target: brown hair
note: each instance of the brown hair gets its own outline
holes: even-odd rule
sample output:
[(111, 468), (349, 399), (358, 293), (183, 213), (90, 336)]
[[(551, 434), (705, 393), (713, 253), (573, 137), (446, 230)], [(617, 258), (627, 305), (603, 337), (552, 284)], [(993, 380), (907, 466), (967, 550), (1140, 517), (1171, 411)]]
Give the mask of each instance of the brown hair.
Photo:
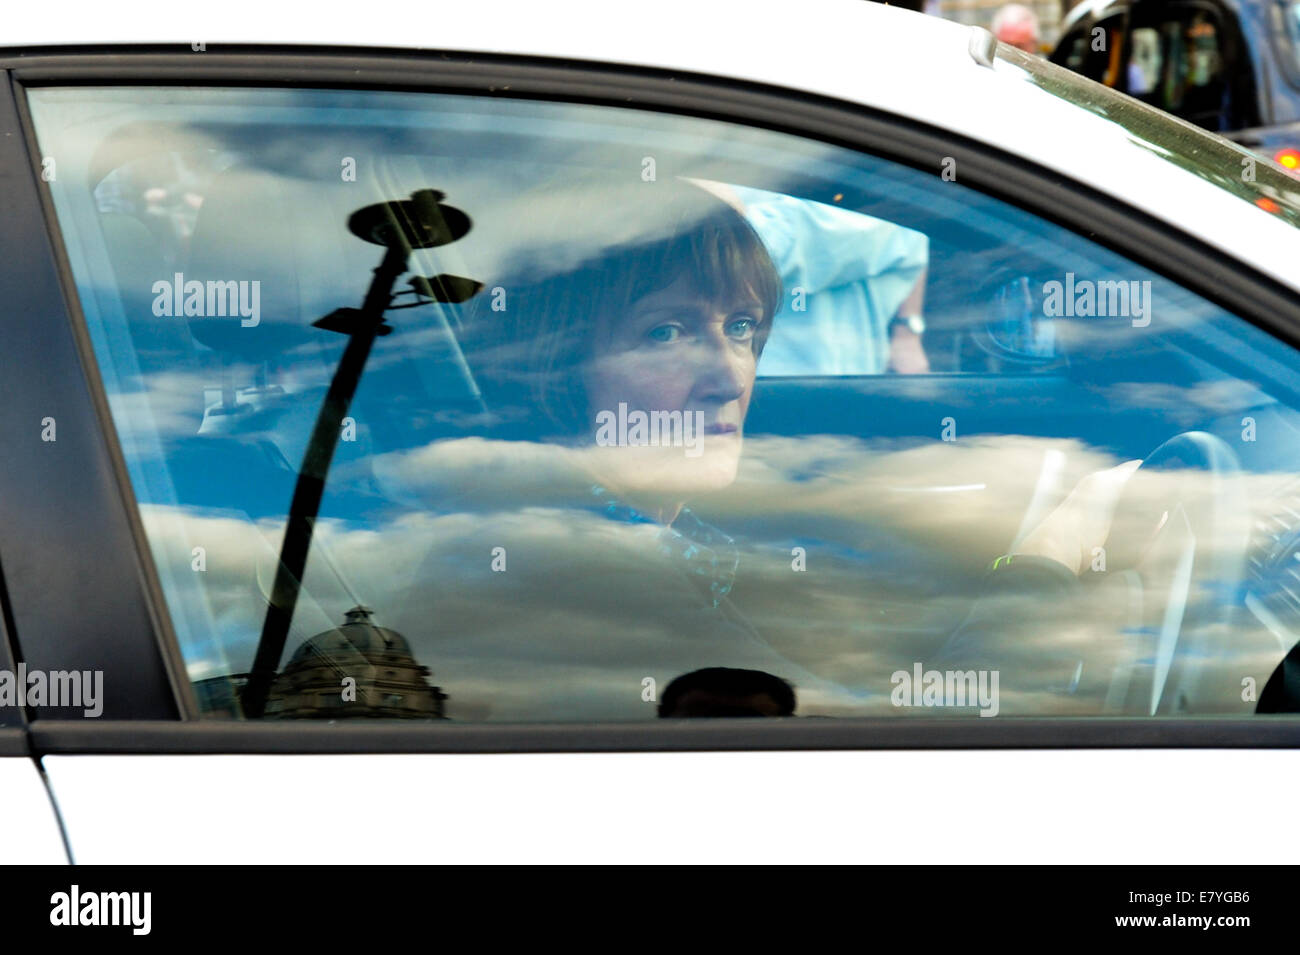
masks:
[(626, 314), (635, 302), (685, 277), (703, 294), (718, 299), (754, 295), (763, 311), (763, 321), (754, 339), (755, 356), (760, 355), (782, 296), (780, 276), (759, 236), (739, 211), (705, 190), (685, 182), (643, 183), (600, 194), (604, 222), (620, 225), (629, 222), (657, 222), (642, 235), (604, 242), (599, 235), (583, 237), (595, 240), (594, 251), (575, 267), (557, 273), (540, 261), (530, 270), (490, 284), (505, 289), (505, 312), (491, 314), (489, 292), (482, 293), (472, 321), (480, 326), (480, 370), (485, 377), (528, 403), (543, 416), (538, 425), (562, 438), (572, 438), (590, 428), (582, 370), (600, 336), (610, 334), (613, 317)]

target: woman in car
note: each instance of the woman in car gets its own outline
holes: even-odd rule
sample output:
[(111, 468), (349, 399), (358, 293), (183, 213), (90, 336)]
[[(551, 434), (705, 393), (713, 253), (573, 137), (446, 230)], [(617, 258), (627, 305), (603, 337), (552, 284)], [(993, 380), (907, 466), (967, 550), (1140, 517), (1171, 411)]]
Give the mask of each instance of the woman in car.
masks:
[[(499, 354), (495, 369), (510, 374), (527, 389), (526, 400), (539, 411), (538, 437), (572, 449), (607, 498), (630, 507), (670, 529), (679, 521), (689, 496), (730, 486), (736, 476), (757, 366), (781, 298), (781, 280), (759, 236), (735, 209), (702, 190), (684, 183), (651, 183), (623, 192), (605, 193), (605, 228), (586, 226), (581, 243), (566, 250), (571, 257), (597, 246), (576, 268), (505, 286), (514, 301), (503, 317), (492, 316), (498, 337), (513, 354)], [(619, 239), (616, 224), (638, 222), (637, 234)]]
[[(732, 536), (693, 513), (691, 500), (730, 489), (737, 476), (757, 365), (781, 299), (781, 279), (759, 236), (735, 207), (686, 182), (585, 185), (581, 207), (566, 209), (569, 228), (558, 227), (546, 254), (489, 279), (502, 308), (485, 292), (467, 321), (468, 352), (489, 406), (512, 441), (491, 444), (474, 488), (463, 488), (459, 506), (505, 471), (512, 517), (494, 519), (504, 570), (485, 582), (493, 597), (474, 597), (470, 629), (486, 637), (475, 642), (475, 671), (497, 665), (496, 686), (531, 672), (528, 706), (602, 718), (654, 718), (656, 689), (692, 671), (734, 668), (772, 673), (802, 694), (842, 692), (774, 652), (729, 600), (741, 553)], [(508, 645), (509, 662), (487, 662), (484, 647)], [(507, 704), (491, 701), (494, 717)]]
[[(868, 698), (887, 699), (890, 686), (851, 690), (814, 675), (775, 651), (730, 600), (741, 552), (731, 535), (694, 514), (691, 500), (729, 490), (737, 478), (758, 363), (781, 299), (781, 282), (766, 248), (740, 212), (717, 197), (688, 183), (667, 181), (591, 189), (588, 208), (568, 210), (576, 228), (559, 230), (548, 254), (488, 283), (505, 294), (499, 311), (485, 295), (470, 320), (470, 353), (491, 408), (515, 427), (500, 464), (478, 468), (478, 474), (513, 467), (513, 518), (493, 523), (500, 578), (487, 578), (491, 596), (474, 596), (474, 669), (496, 665), (492, 686), (522, 679), (531, 688), (514, 702), (536, 719), (536, 708), (593, 718), (652, 718), (655, 688), (692, 671), (735, 667), (767, 672), (794, 685), (801, 713), (859, 715)], [(1058, 599), (1076, 585), (1079, 561), (1109, 518), (1098, 492), (1112, 490), (1113, 482), (1092, 482), (1028, 538), (1017, 559), (997, 563), (989, 593), (935, 659), (971, 664), (991, 639), (1012, 634), (1007, 607), (1026, 589)], [(482, 652), (491, 645), (500, 659), (488, 665)]]

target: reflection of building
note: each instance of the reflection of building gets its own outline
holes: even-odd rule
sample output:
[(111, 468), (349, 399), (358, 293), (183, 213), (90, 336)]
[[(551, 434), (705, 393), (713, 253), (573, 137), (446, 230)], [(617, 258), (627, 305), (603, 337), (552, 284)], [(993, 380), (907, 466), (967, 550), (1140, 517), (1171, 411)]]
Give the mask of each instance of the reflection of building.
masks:
[(346, 620), (340, 627), (315, 635), (300, 646), (272, 684), (265, 711), (267, 718), (364, 718), (433, 719), (444, 718), (445, 693), (429, 683), (430, 670), (416, 661), (405, 638), (396, 631), (374, 625), (370, 620), (374, 611), (359, 605), (346, 612)]
[(248, 678), (247, 674), (235, 674), (193, 681), (193, 687), (201, 715), (206, 719), (243, 719), (243, 713), (240, 701), (240, 696)]

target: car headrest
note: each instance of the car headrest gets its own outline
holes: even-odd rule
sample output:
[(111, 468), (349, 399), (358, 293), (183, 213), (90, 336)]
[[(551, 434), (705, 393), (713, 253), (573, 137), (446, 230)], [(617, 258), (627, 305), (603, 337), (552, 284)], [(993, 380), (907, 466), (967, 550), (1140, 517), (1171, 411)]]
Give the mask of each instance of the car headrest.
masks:
[[(216, 282), (216, 314), (186, 315), (193, 337), (213, 349), (248, 360), (272, 359), (299, 345), (326, 336), (311, 324), (333, 309), (358, 302), (374, 266), (374, 254), (347, 232), (347, 216), (360, 197), (357, 192), (338, 185), (294, 178), (238, 165), (216, 177), (200, 208), (183, 277), (187, 288), (195, 280), (207, 290)], [(242, 310), (235, 316), (220, 314), (223, 295), (240, 293)], [(232, 290), (228, 283), (250, 283)], [(215, 300), (209, 293), (205, 304)]]

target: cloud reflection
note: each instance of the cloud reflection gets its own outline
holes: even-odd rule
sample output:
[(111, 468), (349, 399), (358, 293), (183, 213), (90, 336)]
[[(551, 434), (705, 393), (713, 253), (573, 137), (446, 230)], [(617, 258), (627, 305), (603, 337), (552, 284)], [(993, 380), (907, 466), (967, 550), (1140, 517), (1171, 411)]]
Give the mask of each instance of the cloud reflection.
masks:
[[(970, 609), (989, 559), (1004, 552), (1020, 524), (1047, 449), (1069, 452), (1070, 476), (1114, 463), (1107, 455), (1067, 442), (1015, 437), (894, 449), (840, 436), (750, 439), (740, 480), (727, 492), (696, 503), (697, 513), (735, 538), (743, 554), (735, 589), (721, 613), (707, 609), (694, 583), (654, 548), (657, 526), (609, 521), (581, 498), (583, 468), (574, 452), (543, 445), (464, 438), (388, 456), (377, 469), (420, 505), (368, 523), (326, 519), (320, 523), (289, 651), (359, 601), (375, 608), (377, 623), (400, 631), (449, 696), (448, 715), (461, 719), (526, 720), (649, 719), (655, 708), (641, 698), (646, 676), (662, 687), (679, 674), (711, 665), (764, 670), (796, 685), (800, 716), (944, 715), (937, 711), (899, 711), (889, 705), (890, 673), (941, 658), (944, 642)], [(1159, 647), (1157, 612), (1168, 588), (1171, 563), (1148, 554), (1145, 590), (1124, 574), (1095, 575), (1068, 599), (1007, 594), (983, 606), (1002, 625), (975, 646), (946, 651), (949, 665), (1000, 671), (1003, 715), (1134, 713), (1149, 705)], [(151, 507), (145, 517), (165, 577), (188, 574), (190, 548), (202, 544), (210, 557), (201, 592), (220, 633), (226, 664), (238, 672), (251, 658), (282, 528), (278, 521), (241, 519), (189, 509)], [(1226, 610), (1235, 584), (1197, 573), (1187, 597), (1184, 668), (1205, 671), (1193, 703), (1200, 712), (1239, 713), (1254, 709), (1240, 698), (1241, 677), (1264, 681), (1283, 654), (1275, 636)], [(1199, 472), (1148, 473), (1132, 487), (1136, 511), (1157, 517), (1172, 505), (1195, 513), (1208, 499), (1266, 500), (1280, 476), (1263, 473), (1216, 480)], [(1203, 523), (1196, 544), (1198, 570), (1238, 562), (1253, 515), (1225, 510), (1225, 523)], [(982, 484), (983, 490), (929, 493), (910, 489)], [(806, 571), (791, 568), (795, 545), (807, 549)], [(506, 548), (506, 571), (491, 569), (495, 547)], [(194, 677), (212, 671), (187, 647)]]

